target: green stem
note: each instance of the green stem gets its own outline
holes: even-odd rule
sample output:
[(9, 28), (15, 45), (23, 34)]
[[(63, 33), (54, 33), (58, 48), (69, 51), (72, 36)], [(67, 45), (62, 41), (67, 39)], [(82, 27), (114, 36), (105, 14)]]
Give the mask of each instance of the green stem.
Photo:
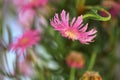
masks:
[(78, 80), (83, 80), (83, 75), (82, 77)]
[(43, 70), (39, 71), (40, 79), (41, 80), (45, 80), (44, 77), (44, 73), (41, 71)]
[(70, 75), (70, 79), (68, 80), (74, 80), (75, 78), (75, 68), (71, 68)]
[(91, 58), (90, 63), (88, 67), (88, 70), (92, 70), (95, 63), (95, 60), (97, 55), (96, 50), (94, 53), (93, 51)]

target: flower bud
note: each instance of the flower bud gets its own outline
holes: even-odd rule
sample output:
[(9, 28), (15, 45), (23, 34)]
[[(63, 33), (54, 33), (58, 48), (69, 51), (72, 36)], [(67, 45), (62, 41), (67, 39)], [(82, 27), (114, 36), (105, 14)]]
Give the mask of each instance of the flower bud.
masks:
[(82, 80), (102, 80), (102, 79), (98, 72), (90, 71), (88, 71), (83, 75)]
[(83, 68), (84, 66), (85, 61), (83, 55), (82, 54), (78, 52), (72, 51), (73, 52), (69, 52), (71, 53), (67, 56), (66, 61), (69, 66), (73, 68)]

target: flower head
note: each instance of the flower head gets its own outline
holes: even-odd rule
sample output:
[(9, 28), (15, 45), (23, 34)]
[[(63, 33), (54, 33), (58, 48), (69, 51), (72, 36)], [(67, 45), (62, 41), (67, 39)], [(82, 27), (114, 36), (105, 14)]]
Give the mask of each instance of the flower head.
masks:
[(19, 12), (18, 17), (19, 17), (19, 21), (24, 27), (25, 25), (25, 28), (29, 29), (31, 24), (33, 21), (35, 15), (35, 11), (34, 10), (30, 8), (31, 9), (25, 9), (27, 10), (21, 9), (19, 9), (18, 14)]
[(11, 49), (15, 50), (16, 51), (24, 52), (28, 47), (32, 47), (32, 46), (37, 44), (37, 43), (40, 39), (39, 32), (37, 30), (31, 31), (33, 30), (28, 30), (30, 31), (26, 31), (22, 36), (17, 39), (17, 41), (11, 44)]
[(25, 60), (21, 61), (19, 61), (18, 64), (18, 68), (20, 73), (25, 76), (32, 76), (33, 74), (33, 68), (31, 64)]
[(30, 6), (34, 7), (45, 6), (47, 4), (47, 0), (30, 0)]
[(51, 20), (51, 24), (54, 28), (54, 29), (58, 31), (63, 35), (61, 36), (66, 37), (73, 40), (78, 40), (83, 44), (88, 44), (89, 42), (93, 42), (93, 39), (97, 36), (95, 35), (97, 31), (95, 29), (89, 30), (91, 31), (86, 31), (88, 27), (88, 25), (87, 23), (84, 27), (82, 23), (83, 21), (82, 16), (79, 16), (76, 20), (75, 16), (69, 24), (69, 13), (67, 13), (67, 15), (65, 10), (63, 10), (60, 16), (60, 19), (58, 15), (59, 14), (55, 14), (54, 18)]
[(47, 4), (47, 0), (21, 0), (23, 1), (19, 0), (13, 0), (13, 3), (18, 7), (22, 7), (33, 8), (37, 8), (41, 6), (45, 6)]
[(83, 76), (83, 80), (102, 80), (102, 79), (98, 72), (96, 72), (90, 71), (92, 72), (87, 71)]
[(47, 0), (21, 0), (23, 1), (19, 0), (13, 0), (13, 2), (16, 7), (18, 14), (19, 21), (25, 28), (29, 28), (29, 27), (31, 24), (34, 18), (36, 13), (36, 9), (40, 7), (45, 6), (47, 4)]
[(67, 56), (66, 60), (67, 64), (71, 67), (76, 68), (83, 68), (84, 66), (85, 61), (83, 55), (80, 53), (73, 51)]

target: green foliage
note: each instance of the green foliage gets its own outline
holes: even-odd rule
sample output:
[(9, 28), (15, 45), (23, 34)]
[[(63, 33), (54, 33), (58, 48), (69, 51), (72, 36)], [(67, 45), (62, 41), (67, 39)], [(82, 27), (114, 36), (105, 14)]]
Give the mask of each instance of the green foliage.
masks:
[[(120, 19), (119, 17), (114, 19), (117, 21), (112, 20), (111, 17), (112, 17), (110, 13), (106, 10), (105, 10), (101, 4), (102, 1), (94, 0), (86, 0), (84, 5), (84, 9), (82, 13), (83, 17), (83, 23), (88, 23), (89, 25), (89, 29), (93, 28), (93, 27), (97, 29), (97, 36), (94, 41), (94, 42), (87, 45), (82, 44), (78, 41), (77, 40), (73, 41), (69, 39), (63, 37), (59, 32), (54, 30), (52, 26), (50, 24), (49, 18), (54, 16), (54, 13), (60, 13), (63, 9), (70, 13), (70, 21), (73, 16), (77, 17), (79, 13), (77, 10), (76, 5), (76, 1), (80, 2), (83, 0), (60, 0), (59, 2), (55, 2), (53, 1), (49, 3), (54, 9), (54, 11), (47, 17), (46, 18), (48, 24), (45, 28), (45, 26), (42, 26), (43, 28), (42, 38), (39, 44), (41, 45), (44, 50), (43, 52), (36, 52), (37, 54), (37, 58), (41, 59), (36, 62), (34, 62), (33, 61), (36, 72), (36, 75), (32, 77), (32, 80), (68, 80), (70, 77), (70, 72), (71, 68), (66, 63), (66, 58), (69, 54), (72, 51), (76, 51), (80, 52), (84, 55), (85, 61), (85, 65), (83, 69), (78, 69), (74, 70), (77, 72), (72, 71), (71, 71), (74, 76), (73, 72), (75, 73), (75, 76), (74, 77), (72, 76), (71, 78), (76, 78), (73, 80), (79, 80), (80, 77), (87, 71), (98, 71), (101, 75), (103, 79), (104, 80), (114, 80), (115, 76), (114, 75), (114, 71), (116, 64), (120, 64), (119, 61), (120, 59), (116, 57), (116, 52), (118, 44), (120, 40)], [(56, 66), (57, 65), (58, 67), (54, 69), (49, 68), (48, 65), (48, 64), (50, 61), (54, 61), (56, 64), (52, 66)], [(16, 76), (10, 75), (0, 70), (0, 73), (4, 75), (4, 76), (13, 77), (18, 77)], [(7, 31), (9, 34), (9, 43), (11, 43), (12, 42), (10, 29), (8, 28), (7, 27)], [(106, 13), (108, 17), (104, 17), (99, 14), (100, 11), (102, 11)], [(40, 54), (45, 54), (46, 51), (46, 54), (50, 56), (50, 58), (46, 57)], [(0, 25), (0, 35), (2, 35), (2, 28)], [(0, 16), (0, 23), (2, 23), (1, 17), (3, 16)], [(13, 10), (15, 9), (12, 6)], [(34, 50), (36, 47), (32, 50), (34, 51)], [(33, 27), (35, 26), (33, 25), (32, 25)], [(40, 62), (40, 66), (39, 64)]]

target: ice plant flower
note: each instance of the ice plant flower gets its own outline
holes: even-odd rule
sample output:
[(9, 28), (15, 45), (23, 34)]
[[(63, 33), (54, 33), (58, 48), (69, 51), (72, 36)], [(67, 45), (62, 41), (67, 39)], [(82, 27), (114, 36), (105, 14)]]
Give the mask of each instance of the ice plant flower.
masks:
[(34, 18), (36, 13), (36, 9), (39, 9), (37, 8), (42, 7), (46, 5), (47, 4), (47, 0), (21, 0), (23, 1), (19, 0), (13, 0), (13, 3), (16, 7), (18, 15), (18, 19), (21, 24), (26, 28), (27, 27), (28, 29), (29, 24), (30, 26)]
[(35, 11), (33, 9), (29, 9), (25, 10), (21, 9), (18, 11), (20, 13), (18, 14), (20, 25), (21, 23), (24, 27), (25, 25), (25, 28), (29, 29), (31, 24), (33, 23), (33, 20), (35, 16)]
[(66, 58), (66, 61), (69, 67), (70, 66), (72, 68), (83, 68), (84, 66), (85, 61), (83, 55), (82, 54), (78, 52), (73, 51), (71, 52), (70, 53)]
[(95, 35), (97, 31), (95, 30), (97, 29), (91, 29), (90, 31), (86, 31), (88, 27), (88, 25), (87, 23), (84, 27), (82, 23), (83, 22), (82, 15), (77, 17), (79, 18), (76, 19), (75, 16), (69, 24), (69, 13), (67, 13), (67, 15), (65, 10), (62, 10), (62, 14), (61, 12), (60, 19), (57, 13), (55, 14), (54, 18), (50, 20), (51, 25), (53, 26), (55, 30), (59, 31), (62, 35), (64, 37), (74, 40), (78, 40), (83, 44), (88, 44), (89, 42), (93, 42), (93, 39), (97, 36)]
[(15, 51), (17, 51), (21, 53), (25, 52), (27, 48), (31, 48), (32, 46), (37, 44), (40, 39), (39, 33), (38, 30), (30, 30), (28, 31), (27, 31), (20, 37), (14, 42), (11, 44), (10, 48)]
[(30, 0), (30, 6), (33, 7), (45, 6), (47, 4), (47, 0)]
[(18, 64), (18, 68), (20, 73), (25, 76), (32, 76), (33, 74), (33, 68), (31, 64), (25, 60), (21, 61), (19, 61)]
[(47, 4), (47, 0), (21, 0), (23, 1), (19, 0), (13, 0), (13, 2), (17, 7), (21, 7), (32, 8), (37, 8), (41, 6), (45, 6)]
[(83, 76), (82, 80), (102, 80), (102, 79), (98, 72), (91, 71), (87, 71)]

